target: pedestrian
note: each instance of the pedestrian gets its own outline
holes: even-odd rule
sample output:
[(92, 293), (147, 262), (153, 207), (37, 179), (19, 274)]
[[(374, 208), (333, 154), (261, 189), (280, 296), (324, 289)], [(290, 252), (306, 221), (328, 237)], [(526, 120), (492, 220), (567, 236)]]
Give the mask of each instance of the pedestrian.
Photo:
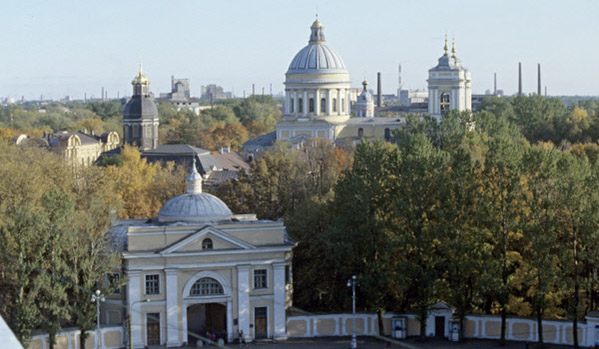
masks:
[(246, 342), (244, 338), (244, 335), (243, 330), (239, 330), (238, 335), (239, 345), (240, 347), (244, 347), (246, 346)]

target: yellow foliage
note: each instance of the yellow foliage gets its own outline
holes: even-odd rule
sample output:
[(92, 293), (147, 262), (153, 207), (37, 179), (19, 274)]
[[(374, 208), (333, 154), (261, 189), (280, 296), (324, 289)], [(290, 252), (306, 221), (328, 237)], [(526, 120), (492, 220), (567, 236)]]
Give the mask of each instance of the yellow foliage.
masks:
[(126, 145), (122, 149), (121, 156), (123, 161), (121, 166), (108, 166), (106, 170), (114, 182), (116, 191), (123, 201), (123, 207), (117, 212), (118, 218), (145, 218), (154, 217), (165, 202), (174, 196), (183, 192), (184, 186), (184, 171), (175, 169), (173, 164), (162, 167), (160, 163), (147, 163), (141, 156), (137, 149)]

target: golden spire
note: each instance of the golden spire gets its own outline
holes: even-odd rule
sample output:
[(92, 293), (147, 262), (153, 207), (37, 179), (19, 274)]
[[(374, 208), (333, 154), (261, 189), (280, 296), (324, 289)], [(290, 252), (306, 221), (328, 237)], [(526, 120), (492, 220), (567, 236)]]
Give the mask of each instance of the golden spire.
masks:
[(448, 53), (448, 44), (447, 33), (445, 36), (445, 41), (444, 50), (446, 56)]
[(452, 56), (456, 57), (455, 56), (456, 54), (455, 39), (455, 38), (452, 38)]
[(142, 64), (141, 59), (140, 57), (139, 67), (139, 71), (137, 75), (135, 77), (132, 82), (133, 85), (140, 84), (146, 84), (146, 85), (150, 83), (146, 76), (143, 74), (142, 69)]

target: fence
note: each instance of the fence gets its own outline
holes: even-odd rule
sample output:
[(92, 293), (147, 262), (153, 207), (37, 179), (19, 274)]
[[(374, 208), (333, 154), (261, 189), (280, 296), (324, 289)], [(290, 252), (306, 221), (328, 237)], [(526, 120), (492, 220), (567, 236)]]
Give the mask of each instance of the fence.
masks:
[[(324, 315), (311, 315), (291, 316), (287, 317), (287, 335), (292, 338), (327, 336), (348, 336), (352, 335), (353, 319), (352, 314), (326, 314)], [(464, 324), (464, 338), (499, 339), (501, 331), (501, 320), (500, 316), (476, 315), (466, 316)], [(537, 320), (525, 318), (508, 317), (506, 323), (506, 340), (536, 342), (538, 338)], [(549, 343), (569, 345), (573, 345), (573, 327), (571, 321), (549, 320), (543, 320), (543, 338), (545, 343)], [(450, 338), (450, 331), (449, 320), (453, 313), (448, 310), (438, 309), (430, 312), (427, 321), (426, 336), (442, 336), (446, 338)], [(580, 345), (588, 347), (599, 345), (599, 314), (591, 314), (578, 324), (578, 340)], [(375, 313), (358, 313), (356, 317), (356, 325), (355, 329), (357, 335), (378, 335), (378, 321)], [(416, 336), (420, 334), (420, 323), (414, 314), (398, 314), (386, 313), (383, 319), (383, 334), (391, 335), (392, 317), (403, 315), (407, 320), (407, 336)]]
[[(111, 349), (122, 348), (125, 346), (123, 329), (120, 325), (115, 327), (105, 327), (100, 329), (100, 336), (101, 342), (100, 348), (105, 349)], [(80, 329), (65, 329), (57, 334), (56, 339), (55, 349), (80, 349)], [(32, 337), (29, 345), (29, 349), (45, 349), (49, 348), (48, 338), (48, 334), (39, 334)], [(95, 331), (88, 331), (89, 335), (85, 344), (86, 348), (95, 348), (95, 344), (96, 338)]]

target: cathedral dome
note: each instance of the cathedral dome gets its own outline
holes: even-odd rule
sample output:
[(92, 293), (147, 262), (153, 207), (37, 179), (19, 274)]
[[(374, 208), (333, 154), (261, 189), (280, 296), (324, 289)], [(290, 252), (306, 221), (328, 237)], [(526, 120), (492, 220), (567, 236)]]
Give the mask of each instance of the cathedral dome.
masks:
[(158, 214), (158, 218), (159, 222), (199, 222), (216, 221), (230, 219), (232, 215), (231, 211), (224, 202), (215, 196), (207, 193), (202, 193), (202, 180), (201, 176), (197, 171), (194, 160), (191, 173), (186, 179), (188, 191), (184, 194), (175, 197), (168, 201), (161, 209)]
[(339, 55), (333, 50), (327, 46), (324, 36), (323, 29), (324, 28), (317, 18), (311, 27), (311, 34), (309, 44), (298, 52), (293, 59), (287, 71), (287, 75), (294, 74), (334, 73), (348, 73), (345, 64)]

